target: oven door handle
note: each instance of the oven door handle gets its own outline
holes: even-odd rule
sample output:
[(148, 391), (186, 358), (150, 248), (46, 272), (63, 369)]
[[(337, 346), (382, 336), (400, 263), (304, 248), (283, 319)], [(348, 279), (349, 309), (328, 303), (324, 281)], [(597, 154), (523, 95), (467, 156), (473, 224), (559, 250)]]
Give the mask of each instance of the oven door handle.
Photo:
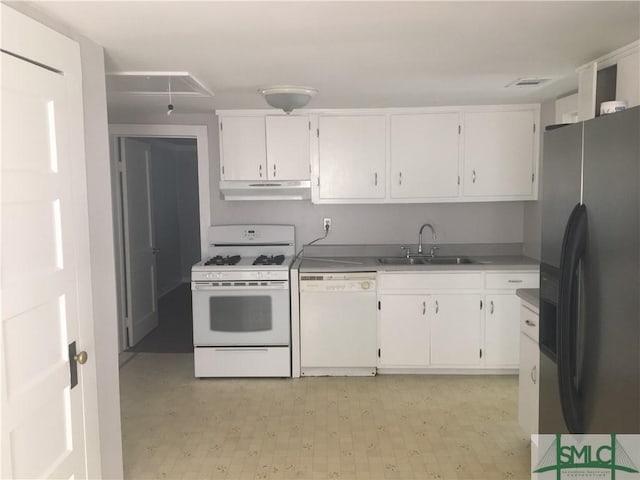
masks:
[(245, 347), (241, 348), (215, 348), (215, 351), (224, 352), (245, 352), (249, 351), (262, 352), (268, 352), (268, 348), (254, 348)]

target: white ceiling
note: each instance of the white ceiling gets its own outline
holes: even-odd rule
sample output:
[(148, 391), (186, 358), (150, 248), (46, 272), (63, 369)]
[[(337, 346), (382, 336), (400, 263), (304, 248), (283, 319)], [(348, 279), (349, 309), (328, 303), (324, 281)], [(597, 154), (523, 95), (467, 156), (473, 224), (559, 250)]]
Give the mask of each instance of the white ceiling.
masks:
[[(35, 2), (35, 7), (105, 47), (107, 72), (130, 71), (187, 71), (216, 93), (213, 98), (173, 98), (176, 113), (209, 112), (215, 109), (267, 107), (257, 88), (283, 84), (312, 86), (320, 91), (308, 106), (317, 108), (407, 106), (538, 102), (575, 90), (575, 68), (640, 38), (640, 2), (539, 2), (406, 2), (390, 1), (368, 2), (187, 2), (183, 1), (165, 2), (46, 2)], [(161, 113), (166, 110), (167, 98), (143, 96), (135, 97), (109, 93), (109, 111)], [(531, 76), (555, 79), (538, 88), (504, 87), (516, 79)]]

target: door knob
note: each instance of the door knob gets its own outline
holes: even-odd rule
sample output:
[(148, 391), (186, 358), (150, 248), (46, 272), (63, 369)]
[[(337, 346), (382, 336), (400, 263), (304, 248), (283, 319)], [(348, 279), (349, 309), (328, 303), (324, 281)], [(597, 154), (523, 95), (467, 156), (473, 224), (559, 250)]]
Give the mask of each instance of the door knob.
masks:
[(152, 250), (151, 248), (152, 252), (154, 255), (159, 253), (160, 251), (160, 249), (156, 248), (152, 248)]
[(78, 363), (82, 365), (85, 364), (88, 358), (88, 355), (86, 351), (82, 351), (75, 355), (74, 355), (73, 359)]

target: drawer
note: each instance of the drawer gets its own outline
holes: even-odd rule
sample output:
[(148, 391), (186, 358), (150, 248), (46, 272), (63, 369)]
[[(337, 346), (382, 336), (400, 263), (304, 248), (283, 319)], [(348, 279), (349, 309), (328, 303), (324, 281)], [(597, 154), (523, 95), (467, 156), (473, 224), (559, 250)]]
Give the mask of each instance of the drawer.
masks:
[(509, 289), (514, 290), (522, 288), (539, 288), (539, 274), (536, 272), (498, 272), (494, 273), (487, 273), (485, 280), (485, 289)]
[(520, 328), (521, 332), (533, 340), (537, 343), (539, 336), (538, 334), (539, 330), (539, 315), (528, 308), (524, 306), (520, 306)]
[(418, 290), (440, 290), (445, 289), (468, 290), (477, 290), (482, 289), (482, 273), (450, 273), (434, 273), (380, 274), (378, 278), (378, 292), (387, 291), (409, 290), (413, 291)]

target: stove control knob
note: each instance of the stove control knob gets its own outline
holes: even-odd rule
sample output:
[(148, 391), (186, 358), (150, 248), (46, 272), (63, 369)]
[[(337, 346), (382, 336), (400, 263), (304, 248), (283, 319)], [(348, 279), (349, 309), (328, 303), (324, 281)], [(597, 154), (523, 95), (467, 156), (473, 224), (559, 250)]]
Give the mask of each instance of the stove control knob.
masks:
[(361, 285), (362, 289), (367, 290), (371, 287), (370, 282), (366, 281), (363, 281)]
[(208, 279), (212, 279), (213, 278), (213, 274), (212, 273), (208, 273), (204, 276)]

